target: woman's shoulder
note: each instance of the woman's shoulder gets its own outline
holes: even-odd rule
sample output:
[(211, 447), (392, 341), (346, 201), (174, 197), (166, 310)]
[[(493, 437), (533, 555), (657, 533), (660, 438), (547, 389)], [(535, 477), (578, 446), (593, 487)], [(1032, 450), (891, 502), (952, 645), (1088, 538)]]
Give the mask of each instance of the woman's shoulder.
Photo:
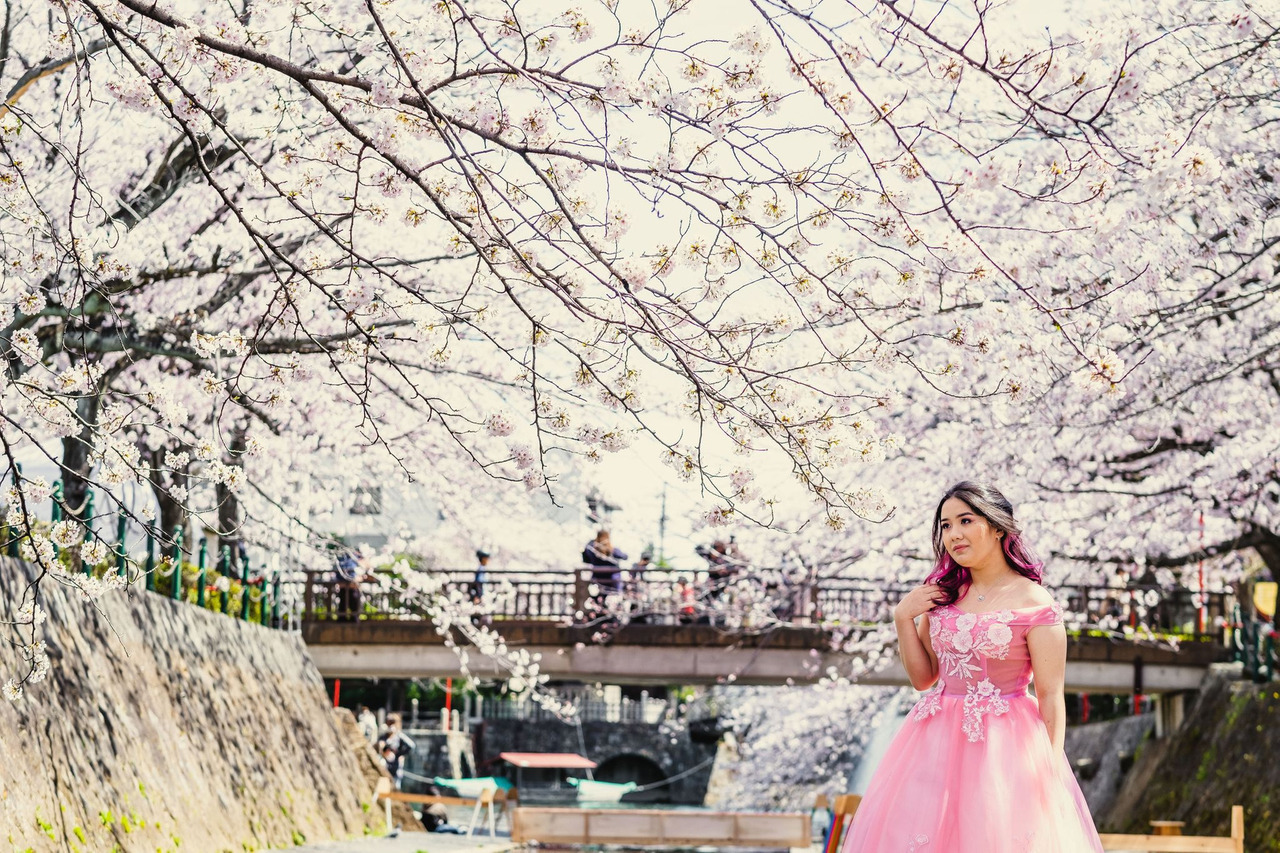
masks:
[(1024, 577), (1010, 590), (1009, 601), (1011, 609), (1026, 609), (1051, 606), (1056, 602), (1051, 593), (1040, 584), (1029, 578)]
[(1037, 582), (1027, 579), (1017, 590), (1020, 604), (1012, 608), (1021, 618), (1017, 621), (1024, 621), (1031, 625), (1056, 624), (1062, 621), (1062, 609), (1051, 593)]

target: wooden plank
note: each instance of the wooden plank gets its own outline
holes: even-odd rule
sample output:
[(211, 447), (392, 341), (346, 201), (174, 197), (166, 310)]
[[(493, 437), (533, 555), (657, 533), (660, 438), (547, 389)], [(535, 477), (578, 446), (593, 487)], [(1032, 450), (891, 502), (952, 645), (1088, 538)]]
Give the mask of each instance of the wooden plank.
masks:
[(724, 843), (724, 839), (735, 840), (736, 830), (736, 816), (730, 813), (702, 812), (669, 812), (662, 816), (662, 837), (665, 842), (694, 846), (699, 846), (705, 844)]
[(594, 811), (588, 812), (586, 827), (587, 835), (593, 844), (606, 843), (616, 843), (623, 844), (631, 842), (638, 838), (661, 839), (663, 833), (662, 820), (650, 810), (638, 810), (627, 812), (616, 812), (604, 817)]
[(766, 815), (744, 814), (737, 817), (736, 837), (749, 840), (745, 843), (749, 846), (786, 847), (809, 847), (812, 843), (810, 816), (805, 814), (794, 814)]
[(583, 844), (587, 843), (587, 811), (574, 809), (529, 808), (515, 808), (511, 841), (516, 842), (527, 842), (548, 839), (550, 843)]
[(398, 791), (394, 791), (380, 795), (394, 801), (418, 804), (436, 804), (470, 806), (476, 803), (476, 798), (468, 798), (445, 796), (425, 795)]
[(589, 843), (587, 811), (573, 813), (577, 810), (556, 810), (545, 817), (546, 832), (549, 836), (568, 839), (576, 839), (569, 843)]
[(512, 824), (512, 842), (524, 843), (536, 841), (546, 844), (636, 844), (670, 846), (748, 846), (774, 848), (806, 847), (811, 843), (809, 814), (782, 813), (685, 812), (661, 810), (592, 810), (522, 807), (515, 809)]
[[(394, 801), (426, 805), (433, 804), (472, 806), (477, 803), (477, 798), (419, 794), (388, 789), (390, 784), (384, 787), (381, 783), (386, 780), (381, 780), (375, 793), (375, 799), (384, 798)], [(502, 807), (509, 802), (513, 803), (518, 800), (514, 788), (508, 791), (485, 789), (479, 799), (483, 806), (491, 802), (496, 806)]]
[(1141, 851), (1141, 853), (1237, 853), (1237, 842), (1231, 838), (1209, 837), (1102, 834), (1101, 838), (1104, 851)]

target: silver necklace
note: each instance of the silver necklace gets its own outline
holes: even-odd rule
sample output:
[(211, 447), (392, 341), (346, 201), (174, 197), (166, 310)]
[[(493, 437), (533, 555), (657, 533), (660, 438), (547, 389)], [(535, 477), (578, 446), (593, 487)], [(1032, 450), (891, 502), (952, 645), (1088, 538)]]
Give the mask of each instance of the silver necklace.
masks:
[[(975, 591), (977, 594), (977, 599), (981, 602), (985, 602), (988, 594), (980, 592)], [(996, 589), (995, 592), (998, 592), (1002, 590), (1007, 586), (1007, 582)]]

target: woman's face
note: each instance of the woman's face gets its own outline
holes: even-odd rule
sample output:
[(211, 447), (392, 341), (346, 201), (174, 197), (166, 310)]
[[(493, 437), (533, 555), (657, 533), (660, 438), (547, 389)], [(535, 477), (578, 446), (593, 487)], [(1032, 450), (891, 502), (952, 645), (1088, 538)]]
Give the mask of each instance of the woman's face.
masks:
[(943, 503), (940, 516), (940, 526), (942, 542), (947, 552), (955, 562), (967, 568), (986, 565), (995, 558), (1002, 559), (1002, 533), (961, 499), (953, 497)]

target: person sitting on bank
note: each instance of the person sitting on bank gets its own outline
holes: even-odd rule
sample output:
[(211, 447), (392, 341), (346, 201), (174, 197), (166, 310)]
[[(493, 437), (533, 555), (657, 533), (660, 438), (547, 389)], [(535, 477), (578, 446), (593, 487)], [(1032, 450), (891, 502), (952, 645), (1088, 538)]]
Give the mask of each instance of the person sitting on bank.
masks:
[(367, 705), (361, 705), (356, 719), (358, 727), (364, 737), (368, 740), (370, 744), (376, 744), (378, 740), (379, 728), (376, 716)]
[[(386, 762), (397, 789), (399, 789), (406, 759), (416, 746), (415, 742), (403, 731), (401, 714), (392, 712), (386, 716), (386, 729), (380, 734), (376, 747)], [(392, 754), (388, 758), (388, 750)]]

